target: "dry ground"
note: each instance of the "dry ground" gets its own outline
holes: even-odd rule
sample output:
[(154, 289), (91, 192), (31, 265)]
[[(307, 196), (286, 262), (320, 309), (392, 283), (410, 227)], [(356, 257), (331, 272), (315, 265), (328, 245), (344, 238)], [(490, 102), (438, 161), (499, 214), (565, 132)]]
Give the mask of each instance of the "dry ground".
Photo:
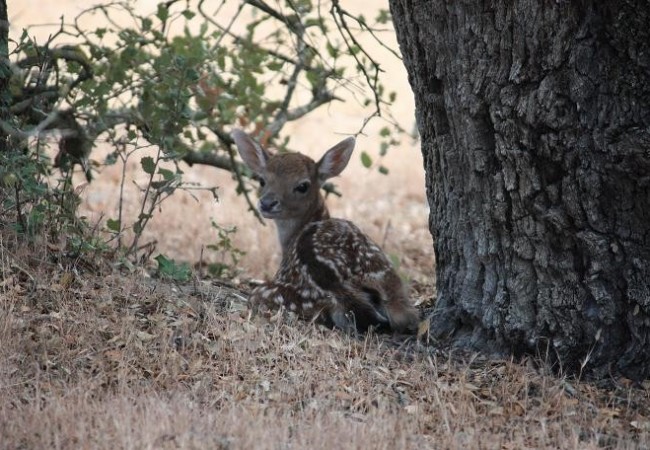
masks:
[(205, 279), (180, 286), (136, 274), (124, 275), (103, 268), (104, 275), (81, 269), (61, 270), (70, 263), (39, 248), (27, 248), (3, 232), (0, 248), (0, 427), (0, 449), (80, 448), (117, 449), (171, 448), (271, 449), (334, 448), (539, 449), (646, 448), (650, 446), (650, 384), (634, 385), (629, 380), (609, 380), (605, 387), (555, 376), (533, 361), (487, 361), (476, 355), (452, 354), (432, 342), (405, 337), (380, 335), (354, 336), (281, 317), (250, 317), (241, 290)]

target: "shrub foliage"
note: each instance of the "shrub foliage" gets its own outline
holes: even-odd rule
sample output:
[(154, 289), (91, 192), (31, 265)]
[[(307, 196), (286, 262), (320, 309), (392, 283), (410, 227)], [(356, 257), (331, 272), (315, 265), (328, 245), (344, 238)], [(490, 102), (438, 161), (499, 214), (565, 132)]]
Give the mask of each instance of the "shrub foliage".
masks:
[[(290, 143), (282, 135), (283, 126), (341, 98), (340, 92), (349, 91), (368, 111), (367, 119), (358, 125), (360, 134), (370, 119), (380, 117), (387, 122), (379, 134), (383, 140), (379, 153), (384, 154), (399, 126), (386, 112), (386, 106), (396, 97), (380, 84), (381, 65), (360, 43), (361, 36), (379, 41), (389, 18), (384, 10), (372, 21), (349, 13), (338, 1), (312, 3), (308, 0), (267, 3), (263, 0), (225, 1), (171, 1), (159, 3), (155, 11), (142, 12), (135, 1), (111, 2), (88, 8), (71, 20), (64, 19), (46, 42), (38, 42), (26, 31), (9, 46), (11, 63), (4, 72), (6, 106), (0, 122), (7, 150), (0, 153), (4, 211), (14, 211), (19, 230), (35, 230), (46, 222), (61, 231), (60, 222), (79, 225), (75, 213), (79, 195), (72, 190), (72, 172), (80, 168), (89, 182), (100, 173), (103, 164), (124, 164), (131, 158), (138, 158), (147, 182), (140, 186), (143, 200), (137, 217), (125, 218), (121, 210), (105, 222), (105, 230), (113, 234), (119, 250), (136, 259), (141, 248), (140, 236), (158, 206), (178, 189), (194, 188), (183, 181), (183, 171), (196, 164), (207, 165), (233, 173), (238, 191), (254, 212), (249, 194), (252, 174), (238, 162), (229, 133), (233, 126), (246, 129), (263, 144), (285, 150)], [(105, 161), (93, 159), (93, 150), (99, 141), (107, 142), (112, 150)], [(50, 161), (43, 149), (54, 140), (59, 153)], [(128, 243), (123, 238), (125, 229), (134, 231)], [(364, 152), (363, 164), (371, 167), (372, 159)], [(90, 27), (88, 18), (103, 25)]]

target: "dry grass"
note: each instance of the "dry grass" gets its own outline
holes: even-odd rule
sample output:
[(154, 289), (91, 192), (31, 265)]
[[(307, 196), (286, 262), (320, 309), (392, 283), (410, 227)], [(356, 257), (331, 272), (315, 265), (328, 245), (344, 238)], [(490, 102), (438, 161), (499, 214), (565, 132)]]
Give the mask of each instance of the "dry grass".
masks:
[(612, 382), (608, 389), (549, 375), (529, 362), (489, 361), (466, 355), (452, 355), (432, 344), (391, 336), (353, 336), (280, 317), (270, 320), (250, 318), (239, 290), (202, 280), (182, 287), (138, 275), (74, 273), (47, 262), (51, 256), (15, 244), (5, 237), (0, 248), (2, 279), (0, 293), (0, 448), (242, 448), (488, 448), (511, 449), (534, 448), (646, 448), (650, 445), (649, 386), (631, 386), (623, 380)]

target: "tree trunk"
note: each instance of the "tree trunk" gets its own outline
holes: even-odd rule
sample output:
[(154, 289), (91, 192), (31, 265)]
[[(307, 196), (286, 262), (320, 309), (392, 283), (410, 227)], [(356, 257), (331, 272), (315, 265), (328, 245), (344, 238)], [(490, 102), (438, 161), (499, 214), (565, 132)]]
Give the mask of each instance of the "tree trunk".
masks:
[(431, 213), (429, 222), (437, 258), (438, 299), (431, 327), (438, 336), (450, 336), (455, 344), (479, 349), (541, 354), (556, 363), (561, 371), (601, 376), (616, 372), (638, 380), (650, 376), (650, 4), (646, 1), (478, 1), (390, 0), (394, 23), (416, 102), (416, 115), (422, 143)]

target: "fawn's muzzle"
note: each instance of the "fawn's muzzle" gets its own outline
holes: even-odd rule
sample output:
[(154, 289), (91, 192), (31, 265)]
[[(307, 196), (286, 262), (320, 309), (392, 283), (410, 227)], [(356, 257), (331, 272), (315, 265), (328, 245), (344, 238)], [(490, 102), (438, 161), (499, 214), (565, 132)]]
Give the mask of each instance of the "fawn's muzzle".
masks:
[(271, 198), (264, 198), (264, 197), (259, 200), (259, 210), (263, 213), (270, 213), (274, 212), (279, 203), (278, 200)]

